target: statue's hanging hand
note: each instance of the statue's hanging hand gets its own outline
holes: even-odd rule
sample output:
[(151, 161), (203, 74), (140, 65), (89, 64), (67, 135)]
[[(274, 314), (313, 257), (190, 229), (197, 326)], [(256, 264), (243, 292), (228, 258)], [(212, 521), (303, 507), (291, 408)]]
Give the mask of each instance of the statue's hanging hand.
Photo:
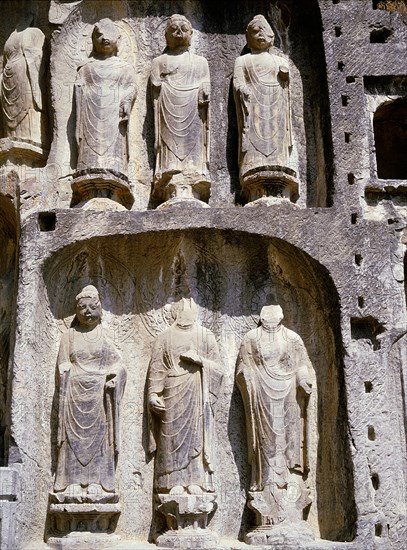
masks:
[(154, 393), (152, 393), (149, 397), (149, 406), (152, 411), (158, 415), (161, 416), (164, 414), (165, 410), (165, 406), (163, 398)]
[(191, 362), (198, 366), (203, 367), (203, 360), (201, 356), (195, 352), (191, 350), (189, 350), (181, 354), (181, 359)]
[(313, 389), (312, 386), (312, 382), (311, 380), (303, 379), (299, 381), (299, 387), (308, 395), (310, 395), (311, 394)]

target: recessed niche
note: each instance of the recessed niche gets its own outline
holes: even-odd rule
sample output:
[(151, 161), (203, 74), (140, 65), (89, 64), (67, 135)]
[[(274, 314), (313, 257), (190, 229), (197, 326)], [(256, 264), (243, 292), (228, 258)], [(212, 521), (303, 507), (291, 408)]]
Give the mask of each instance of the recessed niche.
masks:
[(373, 351), (378, 351), (381, 347), (381, 343), (377, 336), (385, 332), (385, 328), (378, 320), (370, 316), (365, 317), (351, 318), (351, 336), (353, 340), (365, 340), (369, 342), (373, 347)]
[(370, 34), (370, 43), (384, 43), (388, 42), (393, 33), (393, 30), (387, 27), (379, 27), (381, 28), (376, 28), (371, 31)]
[(41, 232), (45, 232), (54, 231), (56, 226), (56, 214), (52, 212), (42, 212), (38, 214), (38, 221), (39, 227)]

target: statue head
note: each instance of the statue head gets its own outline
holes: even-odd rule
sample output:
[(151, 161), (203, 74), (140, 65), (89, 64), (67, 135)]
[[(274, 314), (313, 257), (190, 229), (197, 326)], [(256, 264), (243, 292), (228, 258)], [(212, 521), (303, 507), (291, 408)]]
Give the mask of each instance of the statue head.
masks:
[(169, 19), (166, 27), (165, 36), (167, 45), (170, 50), (186, 48), (190, 46), (193, 31), (191, 23), (184, 15), (174, 14)]
[(280, 305), (271, 305), (267, 306), (264, 306), (261, 311), (260, 316), (261, 323), (266, 329), (270, 329), (272, 330), (277, 329), (284, 317), (282, 309)]
[(190, 327), (195, 324), (197, 317), (197, 306), (192, 298), (183, 298), (175, 304), (176, 312), (176, 325), (185, 328)]
[(75, 297), (76, 307), (76, 316), (80, 325), (91, 328), (99, 324), (102, 317), (102, 309), (98, 290), (92, 285), (88, 285)]
[(256, 15), (249, 23), (246, 30), (246, 36), (248, 47), (253, 50), (267, 50), (273, 45), (274, 41), (274, 33), (271, 27), (263, 15)]
[(109, 57), (117, 54), (120, 37), (120, 33), (116, 25), (108, 18), (104, 18), (95, 24), (92, 34), (93, 49), (95, 53), (107, 57)]

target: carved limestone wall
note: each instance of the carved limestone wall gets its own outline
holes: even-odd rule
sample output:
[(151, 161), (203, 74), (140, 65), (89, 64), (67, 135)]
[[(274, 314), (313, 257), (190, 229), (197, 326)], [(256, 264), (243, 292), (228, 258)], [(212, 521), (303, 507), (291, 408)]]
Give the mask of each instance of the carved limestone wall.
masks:
[(0, 75), (0, 546), (12, 550), (117, 548), (123, 550), (155, 548), (235, 550), (239, 548), (331, 549), (404, 548), (407, 535), (406, 185), (404, 156), (406, 81), (406, 12), (402, 2), (363, 0), (196, 0), (4, 0), (0, 43), (3, 53)]

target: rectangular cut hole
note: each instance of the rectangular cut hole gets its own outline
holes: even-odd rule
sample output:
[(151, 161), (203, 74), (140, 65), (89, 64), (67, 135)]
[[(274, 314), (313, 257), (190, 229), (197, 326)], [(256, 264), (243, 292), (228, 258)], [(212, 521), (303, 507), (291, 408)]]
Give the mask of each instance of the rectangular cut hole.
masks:
[(351, 76), (347, 76), (346, 78), (346, 82), (349, 83), (354, 83), (355, 81), (355, 77)]
[(340, 37), (342, 33), (341, 28), (342, 27), (336, 26), (335, 27), (335, 35), (336, 37)]
[(355, 175), (352, 173), (348, 173), (348, 175), (347, 176), (349, 185), (353, 185), (355, 182)]
[(343, 95), (341, 96), (342, 106), (347, 106), (349, 102), (349, 96), (345, 95)]
[(371, 393), (373, 389), (373, 385), (371, 381), (365, 381), (364, 384), (365, 389), (365, 393)]
[(344, 135), (345, 143), (350, 143), (351, 135), (351, 133), (347, 132), (346, 131)]
[(54, 231), (56, 226), (56, 214), (52, 212), (42, 212), (38, 214), (38, 220), (39, 228), (41, 232), (45, 232)]
[(352, 213), (351, 216), (351, 224), (353, 224), (353, 225), (357, 223), (357, 213)]
[(339, 61), (338, 64), (338, 70), (342, 72), (344, 70), (345, 64), (341, 61)]
[(358, 304), (359, 308), (364, 308), (364, 298), (361, 296), (359, 296), (358, 299)]

